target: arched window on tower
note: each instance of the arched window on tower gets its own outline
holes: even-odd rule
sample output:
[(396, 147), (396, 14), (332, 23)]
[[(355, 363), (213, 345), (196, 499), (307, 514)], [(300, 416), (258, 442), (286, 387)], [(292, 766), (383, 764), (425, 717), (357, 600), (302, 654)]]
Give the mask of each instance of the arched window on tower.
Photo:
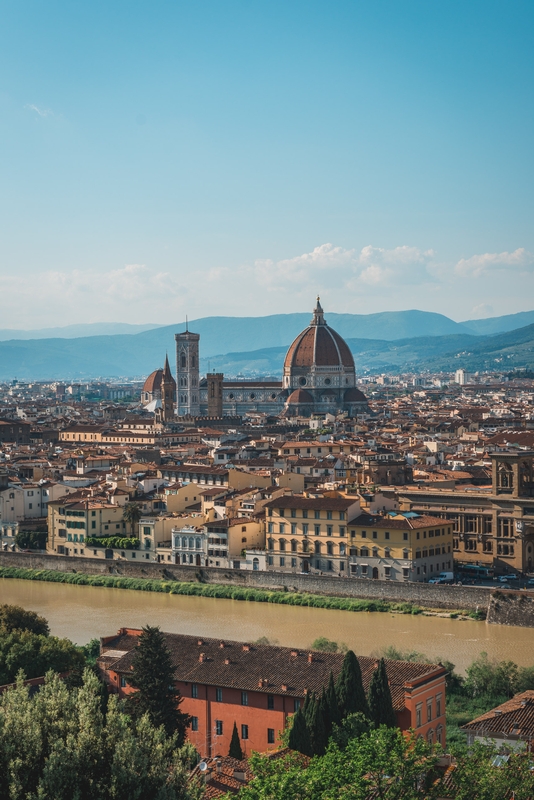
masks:
[(193, 368), (193, 370), (196, 366), (196, 359), (194, 355), (192, 356), (191, 357), (191, 368)]
[(186, 368), (186, 358), (185, 354), (182, 354), (181, 357), (181, 368), (184, 369)]

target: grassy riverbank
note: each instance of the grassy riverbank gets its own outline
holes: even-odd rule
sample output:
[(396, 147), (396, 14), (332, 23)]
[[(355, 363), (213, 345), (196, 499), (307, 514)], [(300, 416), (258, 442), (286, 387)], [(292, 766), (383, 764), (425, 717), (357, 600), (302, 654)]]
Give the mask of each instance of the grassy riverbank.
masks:
[[(20, 568), (0, 567), (0, 578), (39, 581), (164, 593), (179, 595), (227, 599), (339, 610), (355, 612), (388, 612), (417, 615), (425, 612), (424, 608), (408, 603), (396, 603), (378, 600), (344, 598), (279, 590), (264, 590), (226, 585), (171, 581), (173, 580), (133, 578), (109, 575), (92, 575), (81, 573), (68, 573), (52, 570), (36, 570)], [(478, 618), (474, 612), (464, 612), (466, 616)], [(451, 612), (450, 617), (457, 617), (461, 612)]]

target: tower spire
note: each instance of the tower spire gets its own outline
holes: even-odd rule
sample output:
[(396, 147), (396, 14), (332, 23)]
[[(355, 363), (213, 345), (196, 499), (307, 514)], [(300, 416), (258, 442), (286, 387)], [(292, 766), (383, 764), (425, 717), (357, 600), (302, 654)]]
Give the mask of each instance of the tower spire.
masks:
[(325, 325), (326, 323), (324, 319), (324, 314), (323, 309), (320, 302), (320, 297), (317, 295), (316, 306), (313, 312), (313, 316), (312, 320), (310, 324), (318, 326), (319, 325)]

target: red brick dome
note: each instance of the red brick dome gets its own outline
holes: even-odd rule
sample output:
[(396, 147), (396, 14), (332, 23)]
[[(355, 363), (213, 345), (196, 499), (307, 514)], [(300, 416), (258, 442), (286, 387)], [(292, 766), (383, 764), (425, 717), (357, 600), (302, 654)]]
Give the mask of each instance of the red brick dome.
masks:
[(311, 395), (305, 389), (300, 388), (295, 390), (291, 393), (286, 401), (288, 405), (290, 404), (299, 405), (308, 403), (312, 405), (314, 401)]
[[(161, 386), (163, 375), (163, 369), (160, 368), (152, 372), (145, 381), (142, 390), (143, 394), (144, 393), (154, 394), (153, 393), (161, 390)], [(171, 375), (172, 385), (176, 388), (176, 383), (173, 377)]]
[(297, 336), (287, 352), (284, 364), (284, 373), (286, 374), (293, 368), (309, 368), (313, 366), (324, 367), (343, 367), (351, 370), (355, 368), (353, 356), (348, 346), (341, 336), (324, 322), (323, 311), (318, 300), (311, 324)]
[(344, 395), (344, 403), (352, 403), (356, 402), (367, 403), (367, 399), (363, 393), (357, 388), (354, 387), (347, 390)]

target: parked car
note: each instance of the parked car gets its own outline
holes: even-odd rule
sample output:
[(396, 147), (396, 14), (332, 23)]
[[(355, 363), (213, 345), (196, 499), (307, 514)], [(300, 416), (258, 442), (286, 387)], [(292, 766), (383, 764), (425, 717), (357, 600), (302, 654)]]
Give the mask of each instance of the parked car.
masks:
[(530, 578), (527, 582), (527, 586), (531, 586), (534, 587), (534, 578)]
[(518, 580), (518, 576), (514, 574), (510, 574), (510, 575), (501, 576), (499, 577), (499, 581), (503, 583), (511, 581)]

